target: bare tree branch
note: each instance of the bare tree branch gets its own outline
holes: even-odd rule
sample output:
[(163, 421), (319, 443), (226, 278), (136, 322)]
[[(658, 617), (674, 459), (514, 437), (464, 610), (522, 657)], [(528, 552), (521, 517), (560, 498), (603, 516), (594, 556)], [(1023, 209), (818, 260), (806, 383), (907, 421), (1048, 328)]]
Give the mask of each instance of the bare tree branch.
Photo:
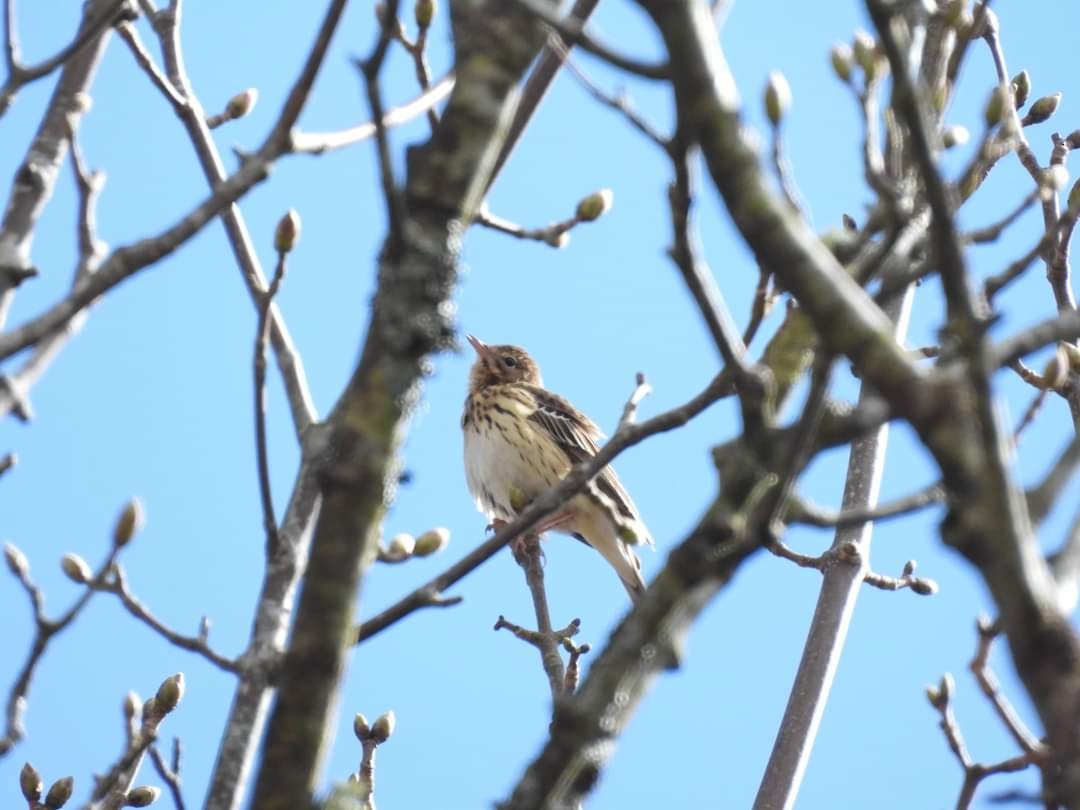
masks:
[(88, 5), (75, 37), (54, 55), (34, 65), (22, 65), (19, 51), (14, 8), (16, 0), (4, 0), (5, 40), (5, 58), (8, 75), (0, 91), (0, 117), (6, 112), (18, 92), (23, 86), (44, 77), (58, 68), (98, 36), (116, 20), (127, 0), (115, 0), (92, 8)]

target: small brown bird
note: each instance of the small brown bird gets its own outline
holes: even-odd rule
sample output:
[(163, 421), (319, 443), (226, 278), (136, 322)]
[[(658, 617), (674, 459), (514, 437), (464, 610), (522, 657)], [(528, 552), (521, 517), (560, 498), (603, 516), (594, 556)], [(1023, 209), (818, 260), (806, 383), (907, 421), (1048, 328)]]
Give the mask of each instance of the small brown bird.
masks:
[[(531, 501), (559, 483), (576, 464), (595, 455), (603, 435), (598, 426), (566, 400), (544, 389), (538, 366), (523, 348), (506, 345), (490, 346), (471, 335), (466, 336), (478, 355), (470, 371), (468, 392), (462, 422), (467, 483), (479, 510), (493, 522), (513, 520)], [(539, 527), (539, 531), (554, 529), (571, 535), (597, 550), (611, 565), (634, 601), (645, 591), (639, 560), (629, 546), (641, 543), (653, 544), (653, 539), (612, 467), (607, 466), (577, 495)]]

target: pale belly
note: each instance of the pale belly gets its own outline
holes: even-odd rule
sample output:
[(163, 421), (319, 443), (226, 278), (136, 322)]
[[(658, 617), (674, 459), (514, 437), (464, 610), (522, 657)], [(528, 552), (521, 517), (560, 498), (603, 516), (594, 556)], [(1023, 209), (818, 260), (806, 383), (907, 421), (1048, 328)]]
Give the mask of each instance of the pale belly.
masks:
[[(497, 419), (492, 422), (469, 426), (464, 433), (464, 452), (467, 484), (479, 508), (489, 519), (511, 520), (525, 504), (557, 484), (570, 468), (569, 460), (556, 448), (550, 446), (547, 452), (537, 453), (537, 441), (550, 441), (539, 435), (526, 423), (523, 427)], [(514, 431), (514, 443), (507, 438), (509, 431)]]

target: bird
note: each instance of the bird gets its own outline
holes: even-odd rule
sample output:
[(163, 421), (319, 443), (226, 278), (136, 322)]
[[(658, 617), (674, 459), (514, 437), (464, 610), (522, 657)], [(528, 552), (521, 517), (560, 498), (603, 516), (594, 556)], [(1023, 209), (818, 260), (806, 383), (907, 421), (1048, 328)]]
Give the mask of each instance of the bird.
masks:
[[(496, 526), (511, 521), (533, 500), (558, 484), (576, 464), (597, 454), (603, 434), (599, 427), (566, 399), (545, 389), (538, 365), (524, 349), (511, 345), (487, 345), (471, 334), (466, 337), (477, 356), (470, 370), (462, 423), (467, 484), (479, 510)], [(551, 529), (574, 537), (597, 550), (614, 569), (632, 600), (636, 602), (646, 589), (639, 559), (630, 546), (655, 544), (634, 503), (611, 466), (606, 466), (567, 504), (533, 531), (538, 534)]]

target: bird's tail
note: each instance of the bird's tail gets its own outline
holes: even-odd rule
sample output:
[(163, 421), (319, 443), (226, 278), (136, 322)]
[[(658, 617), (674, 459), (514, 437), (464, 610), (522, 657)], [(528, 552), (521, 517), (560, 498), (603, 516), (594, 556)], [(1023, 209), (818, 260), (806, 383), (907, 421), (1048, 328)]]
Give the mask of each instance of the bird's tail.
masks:
[(618, 528), (604, 515), (591, 514), (586, 531), (580, 532), (588, 544), (598, 551), (614, 569), (632, 600), (636, 602), (644, 592), (646, 585), (641, 573), (641, 562), (629, 545), (620, 537)]

